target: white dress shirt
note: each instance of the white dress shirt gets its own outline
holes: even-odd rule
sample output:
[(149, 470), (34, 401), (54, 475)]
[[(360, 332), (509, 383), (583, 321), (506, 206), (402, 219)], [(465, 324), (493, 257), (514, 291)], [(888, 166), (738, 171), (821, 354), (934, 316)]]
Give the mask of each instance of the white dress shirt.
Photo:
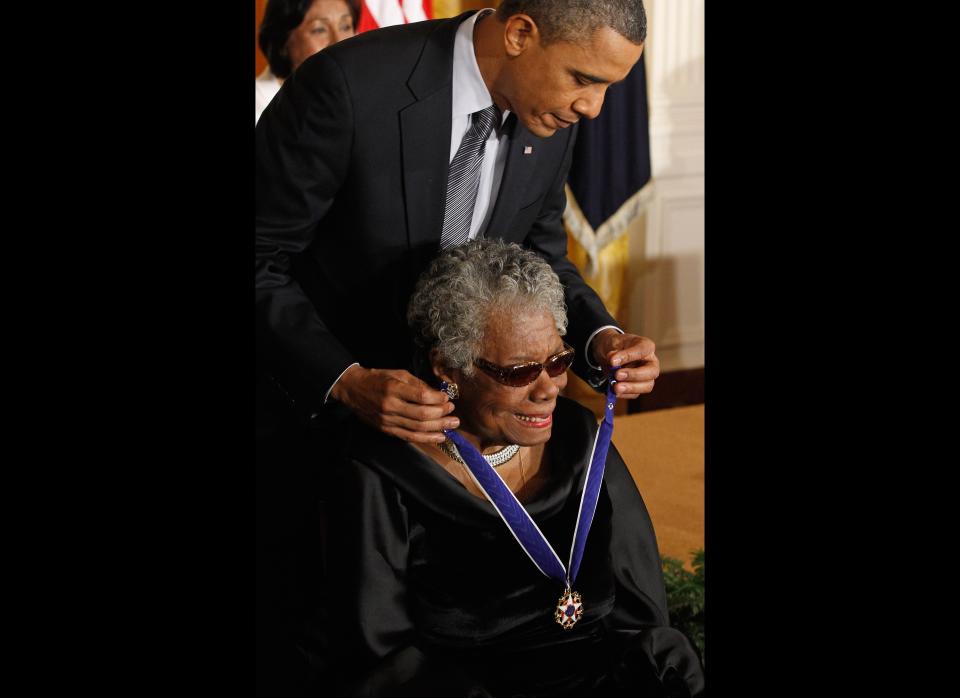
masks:
[[(476, 13), (461, 24), (455, 38), (452, 72), (452, 123), (449, 162), (453, 159), (471, 125), (471, 115), (494, 104), (477, 63), (473, 37), (475, 24), (479, 17), (495, 11), (489, 8)], [(486, 142), (480, 173), (480, 180), (468, 239), (473, 239), (486, 229), (496, 202), (509, 148), (506, 134), (499, 132), (511, 112), (503, 111), (500, 127), (493, 129)]]
[(255, 125), (258, 121), (263, 111), (279, 90), (281, 86), (281, 81), (272, 74), (268, 66), (255, 80), (255, 108), (256, 112)]

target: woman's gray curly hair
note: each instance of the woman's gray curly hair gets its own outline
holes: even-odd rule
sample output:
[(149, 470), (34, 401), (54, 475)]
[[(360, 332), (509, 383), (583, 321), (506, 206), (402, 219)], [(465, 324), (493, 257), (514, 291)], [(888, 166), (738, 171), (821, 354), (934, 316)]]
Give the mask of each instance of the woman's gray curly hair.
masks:
[(476, 239), (463, 245), (447, 249), (437, 257), (420, 277), (408, 306), (407, 318), (417, 344), (426, 352), (436, 347), (446, 367), (460, 369), (467, 377), (474, 374), (473, 362), (478, 355), (488, 321), (493, 313), (505, 310), (529, 312), (545, 311), (552, 314), (559, 334), (564, 336), (567, 326), (567, 317), (562, 284), (550, 265), (536, 254), (516, 244), (494, 239)]

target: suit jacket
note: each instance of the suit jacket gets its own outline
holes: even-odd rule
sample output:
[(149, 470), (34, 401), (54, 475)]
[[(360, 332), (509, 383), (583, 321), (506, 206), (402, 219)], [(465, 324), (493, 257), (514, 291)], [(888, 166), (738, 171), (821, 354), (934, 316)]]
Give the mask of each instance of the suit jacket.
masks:
[[(456, 17), (385, 28), (332, 45), (302, 63), (264, 112), (256, 129), (256, 264), (258, 355), (284, 383), (316, 404), (345, 368), (356, 360), (366, 367), (410, 369), (413, 345), (406, 321), (406, 306), (418, 276), (438, 252), (444, 214), (451, 131), (452, 60), (456, 30), (469, 12)], [(547, 138), (535, 137), (513, 116), (508, 119), (509, 151), (497, 201), (485, 235), (523, 244), (546, 258), (565, 286), (569, 320), (567, 341), (579, 350), (574, 370), (585, 377), (589, 370), (581, 355), (585, 341), (601, 325), (616, 324), (566, 256), (566, 237), (561, 218), (566, 203), (564, 185), (573, 153), (576, 125)]]

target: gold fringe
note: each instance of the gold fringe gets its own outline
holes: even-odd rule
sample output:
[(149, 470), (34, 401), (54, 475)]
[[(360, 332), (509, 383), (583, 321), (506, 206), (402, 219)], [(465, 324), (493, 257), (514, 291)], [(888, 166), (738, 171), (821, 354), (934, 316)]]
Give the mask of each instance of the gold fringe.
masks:
[(649, 180), (643, 187), (623, 203), (617, 211), (605, 221), (595, 232), (585, 217), (569, 185), (565, 185), (567, 204), (563, 216), (563, 220), (568, 231), (586, 251), (587, 256), (586, 265), (580, 269), (585, 276), (597, 274), (600, 268), (600, 252), (623, 235), (632, 221), (645, 212), (646, 207), (653, 196), (653, 180)]

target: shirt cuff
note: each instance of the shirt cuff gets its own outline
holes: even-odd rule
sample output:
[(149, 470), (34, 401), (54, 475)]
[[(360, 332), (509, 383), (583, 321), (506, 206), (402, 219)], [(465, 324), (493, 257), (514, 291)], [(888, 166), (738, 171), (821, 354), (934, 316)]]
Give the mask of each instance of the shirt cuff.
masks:
[(326, 405), (329, 399), (330, 394), (333, 388), (340, 379), (349, 368), (360, 365), (358, 362), (354, 362), (345, 368), (341, 373), (334, 381), (326, 393), (324, 397), (323, 404)]
[(623, 330), (613, 325), (606, 325), (608, 326), (603, 326), (593, 332), (589, 337), (585, 344), (585, 352), (584, 357), (586, 362), (589, 367), (595, 370), (602, 370), (600, 366), (596, 366), (591, 360), (590, 345), (594, 337), (602, 331), (606, 329), (615, 329), (619, 334), (624, 334)]

